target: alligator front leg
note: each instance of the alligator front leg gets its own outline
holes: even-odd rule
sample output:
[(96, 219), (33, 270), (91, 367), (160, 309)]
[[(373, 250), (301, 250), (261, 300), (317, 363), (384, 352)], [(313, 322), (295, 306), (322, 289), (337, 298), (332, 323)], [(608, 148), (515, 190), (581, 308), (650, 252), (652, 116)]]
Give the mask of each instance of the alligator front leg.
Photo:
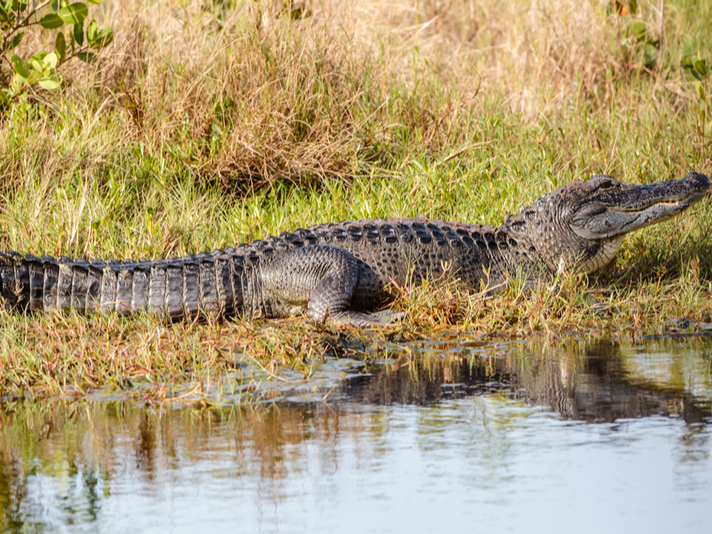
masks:
[(307, 315), (316, 322), (338, 325), (351, 325), (359, 327), (382, 326), (388, 324), (397, 318), (397, 314), (387, 315), (372, 315), (348, 309), (359, 282), (359, 269), (357, 260), (352, 254), (340, 248), (327, 245), (310, 245), (292, 251), (279, 257), (262, 267), (261, 283), (265, 298), (271, 302), (270, 308), (290, 309), (306, 307)]

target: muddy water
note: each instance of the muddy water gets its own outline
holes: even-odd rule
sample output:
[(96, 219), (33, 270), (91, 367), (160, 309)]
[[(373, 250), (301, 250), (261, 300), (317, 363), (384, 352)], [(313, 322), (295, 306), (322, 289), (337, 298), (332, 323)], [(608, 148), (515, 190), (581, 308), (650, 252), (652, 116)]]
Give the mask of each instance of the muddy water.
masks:
[(573, 530), (577, 532), (712, 532), (712, 468), (710, 432), (712, 421), (712, 338), (692, 337), (622, 343), (577, 341), (486, 344), (453, 342), (411, 343), (382, 363), (365, 358), (320, 363), (310, 383), (283, 392), (281, 402), (197, 410), (106, 401), (3, 402), (0, 407), (0, 528), (4, 531), (115, 532), (488, 532), (496, 530), (526, 532)]

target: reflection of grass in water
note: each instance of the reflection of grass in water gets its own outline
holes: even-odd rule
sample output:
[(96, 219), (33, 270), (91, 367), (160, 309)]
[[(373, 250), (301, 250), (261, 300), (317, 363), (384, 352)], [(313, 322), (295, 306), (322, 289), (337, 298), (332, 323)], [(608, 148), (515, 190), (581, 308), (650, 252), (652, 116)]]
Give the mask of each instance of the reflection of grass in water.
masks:
[[(309, 410), (299, 406), (263, 406), (258, 409), (235, 407), (206, 410), (182, 410), (150, 411), (125, 402), (53, 401), (9, 403), (2, 405), (3, 431), (0, 435), (0, 525), (5, 530), (12, 521), (21, 522), (44, 517), (41, 511), (56, 504), (50, 501), (34, 502), (36, 498), (47, 499), (56, 494), (39, 495), (29, 487), (37, 474), (57, 481), (57, 493), (73, 506), (75, 523), (85, 522), (87, 518), (81, 516), (92, 500), (91, 489), (85, 482), (89, 478), (96, 480), (99, 494), (111, 498), (111, 482), (128, 474), (138, 490), (150, 493), (158, 491), (166, 473), (211, 458), (221, 463), (226, 458), (215, 453), (227, 453), (229, 460), (219, 471), (210, 473), (217, 478), (246, 477), (263, 485), (260, 498), (277, 498), (282, 490), (282, 482), (291, 473), (303, 467), (306, 454), (305, 441), (316, 440), (322, 459), (339, 456), (335, 451), (343, 446), (343, 439), (363, 463), (379, 453), (360, 441), (360, 434), (367, 431), (371, 437), (379, 435), (379, 420), (384, 414), (378, 410), (362, 413), (335, 412), (324, 406)], [(206, 468), (216, 470), (209, 460)], [(96, 504), (101, 508), (101, 497)]]
[(623, 361), (624, 371), (642, 382), (650, 384), (663, 390), (685, 391), (712, 405), (712, 344), (708, 338), (690, 339), (671, 338), (646, 342), (642, 347), (625, 347)]
[[(560, 183), (602, 171), (634, 183), (679, 177), (690, 168), (709, 173), (709, 137), (698, 133), (697, 97), (681, 63), (685, 38), (695, 36), (694, 49), (710, 50), (709, 8), (706, 3), (666, 2), (664, 47), (651, 71), (644, 44), (626, 29), (636, 20), (655, 33), (657, 14), (646, 6), (624, 17), (602, 4), (564, 0), (540, 3), (484, 1), (437, 3), (332, 2), (327, 9), (309, 2), (310, 17), (293, 19), (269, 1), (215, 9), (203, 1), (177, 10), (169, 3), (110, 3), (103, 24), (113, 27), (117, 38), (93, 71), (82, 65), (67, 65), (67, 90), (45, 95), (6, 114), (1, 127), (0, 248), (91, 257), (160, 257), (222, 247), (292, 228), (330, 220), (414, 215), (494, 224)], [(25, 317), (0, 313), (0, 394), (78, 392), (101, 386), (121, 389), (143, 380), (147, 397), (171, 396), (179, 384), (194, 384), (196, 397), (209, 389), (230, 391), (236, 355), (246, 352), (261, 376), (278, 375), (283, 367), (308, 376), (323, 352), (320, 329), (299, 321), (166, 326), (148, 317), (126, 320), (113, 317)], [(588, 281), (562, 280), (558, 291), (528, 290), (515, 283), (497, 295), (464, 295), (451, 284), (398, 289), (396, 307), (408, 312), (408, 319), (387, 334), (394, 340), (440, 335), (441, 330), (468, 331), (467, 335), (529, 336), (532, 332), (637, 335), (662, 331), (660, 318), (685, 316), (696, 322), (711, 313), (710, 203), (706, 200), (675, 221), (649, 228), (628, 239), (612, 267)], [(581, 296), (585, 290), (618, 313), (599, 319)], [(34, 47), (31, 35), (20, 46)]]
[[(387, 406), (395, 402), (402, 408), (403, 403), (429, 404), (414, 420), (418, 446), (427, 454), (442, 453), (444, 431), (465, 433), (485, 464), (495, 466), (508, 457), (511, 433), (527, 427), (527, 418), (550, 408), (564, 418), (605, 421), (605, 414), (621, 419), (662, 414), (690, 418), (691, 384), (681, 385), (677, 379), (678, 369), (697, 370), (709, 381), (709, 341), (697, 339), (674, 339), (647, 343), (647, 351), (666, 353), (681, 364), (670, 372), (668, 384), (661, 385), (630, 369), (642, 347), (592, 341), (536, 341), (521, 347), (517, 344), (473, 348), (462, 344), (459, 354), (453, 346), (445, 346), (450, 356), (432, 355), (414, 358), (409, 354), (388, 364), (388, 368), (364, 382), (355, 402), (347, 406), (337, 403), (231, 406), (179, 410), (141, 407), (134, 403), (57, 400), (6, 402), (0, 406), (0, 492), (2, 521), (7, 525), (20, 500), (34, 498), (27, 486), (35, 472), (51, 478), (70, 491), (76, 478), (96, 481), (95, 491), (100, 495), (114, 479), (136, 470), (138, 483), (149, 490), (162, 479), (159, 475), (228, 451), (230, 461), (217, 477), (250, 476), (265, 482), (264, 490), (279, 495), (285, 478), (304, 467), (309, 444), (315, 444), (324, 469), (332, 473), (330, 459), (343, 458), (344, 447), (364, 465), (388, 452), (394, 415)], [(681, 462), (705, 458), (704, 424), (685, 424)], [(468, 391), (478, 397), (470, 403), (448, 403), (442, 384), (481, 385)], [(90, 499), (90, 484), (82, 485), (84, 493), (72, 494), (74, 500)], [(439, 403), (435, 405), (421, 394), (426, 391), (439, 392)], [(359, 398), (370, 398), (371, 406), (360, 406)], [(24, 502), (22, 510), (33, 509), (33, 502)]]

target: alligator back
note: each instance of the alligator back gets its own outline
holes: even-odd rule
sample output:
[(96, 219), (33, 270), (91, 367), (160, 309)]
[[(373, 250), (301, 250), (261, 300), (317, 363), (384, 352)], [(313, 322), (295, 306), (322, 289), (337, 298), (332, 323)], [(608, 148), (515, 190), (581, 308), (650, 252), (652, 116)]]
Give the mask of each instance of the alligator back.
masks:
[(402, 285), (410, 275), (415, 282), (425, 277), (439, 277), (446, 271), (454, 274), (469, 286), (477, 286), (488, 270), (500, 261), (500, 255), (493, 252), (507, 246), (506, 234), (491, 226), (471, 225), (419, 218), (396, 218), (352, 221), (322, 224), (268, 238), (265, 242), (269, 247), (280, 248), (287, 244), (291, 247), (314, 244), (329, 245), (343, 249), (354, 255), (363, 269), (369, 269), (385, 282), (393, 281)]

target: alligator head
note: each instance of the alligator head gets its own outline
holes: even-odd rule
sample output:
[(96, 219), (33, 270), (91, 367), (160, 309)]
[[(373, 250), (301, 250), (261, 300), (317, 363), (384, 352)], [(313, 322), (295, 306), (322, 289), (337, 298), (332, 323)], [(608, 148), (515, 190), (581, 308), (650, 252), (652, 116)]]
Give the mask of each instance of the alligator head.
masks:
[(682, 179), (645, 185), (635, 185), (614, 180), (607, 176), (597, 175), (587, 181), (571, 182), (538, 199), (531, 207), (522, 208), (520, 215), (507, 217), (504, 227), (536, 250), (538, 256), (544, 260), (552, 271), (568, 270), (580, 273), (589, 273), (601, 268), (610, 262), (618, 250), (625, 234), (674, 216), (702, 198), (710, 186), (709, 180), (704, 174), (690, 173)]

